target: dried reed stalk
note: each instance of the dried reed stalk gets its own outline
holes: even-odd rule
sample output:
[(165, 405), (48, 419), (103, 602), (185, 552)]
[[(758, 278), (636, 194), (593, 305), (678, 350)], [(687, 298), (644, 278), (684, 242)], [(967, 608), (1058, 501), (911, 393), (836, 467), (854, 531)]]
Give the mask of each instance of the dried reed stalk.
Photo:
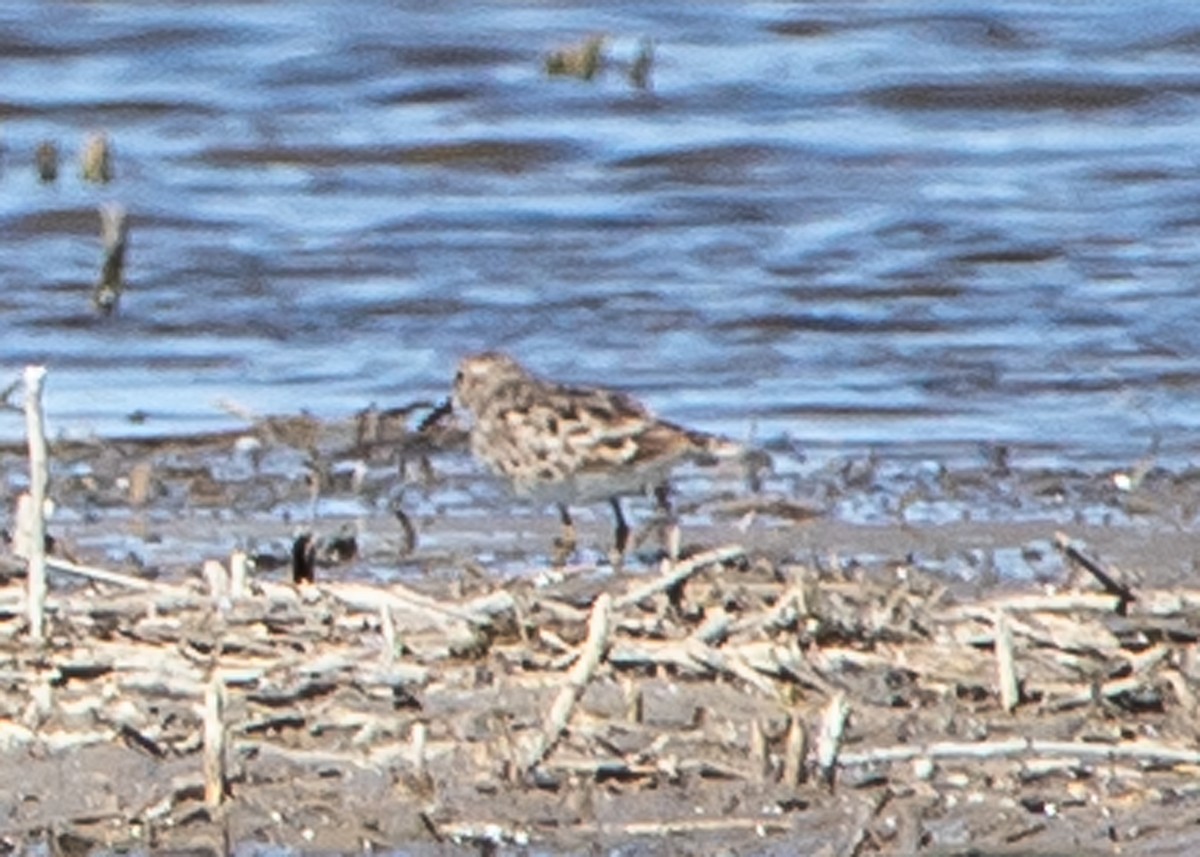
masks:
[(27, 604), (30, 636), (33, 641), (40, 642), (44, 639), (44, 613), (47, 588), (45, 542), (45, 509), (48, 480), (48, 458), (43, 415), (42, 395), (46, 371), (43, 366), (26, 366), (24, 373), (26, 392), (25, 409), (30, 468), (30, 488), (29, 492), (31, 511), (26, 535), (28, 556), (28, 597)]

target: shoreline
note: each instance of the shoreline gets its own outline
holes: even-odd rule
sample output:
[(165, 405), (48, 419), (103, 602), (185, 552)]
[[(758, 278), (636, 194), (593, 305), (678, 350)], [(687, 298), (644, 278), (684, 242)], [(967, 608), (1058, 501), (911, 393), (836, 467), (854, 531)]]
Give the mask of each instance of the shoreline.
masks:
[[(22, 565), (8, 558), (0, 601), (0, 641), (6, 681), (0, 692), (0, 759), (23, 776), (0, 787), (1, 837), (16, 848), (174, 850), (273, 846), (289, 853), (399, 849), (412, 854), (531, 846), (542, 853), (577, 853), (598, 842), (652, 855), (719, 842), (736, 853), (984, 851), (1182, 853), (1200, 843), (1180, 806), (1199, 805), (1189, 773), (1200, 761), (1194, 742), (1199, 595), (1187, 587), (1196, 552), (1189, 532), (1196, 487), (1190, 473), (1145, 472), (1131, 491), (1119, 491), (1108, 474), (893, 468), (885, 459), (802, 475), (776, 473), (758, 497), (724, 474), (685, 474), (681, 500), (685, 559), (661, 565), (651, 537), (622, 574), (597, 561), (611, 528), (602, 510), (580, 514), (581, 562), (567, 575), (545, 569), (554, 516), (512, 503), (462, 458), (460, 438), (412, 439), (398, 422), (364, 443), (360, 426), (297, 417), (190, 442), (51, 445), (52, 536), (78, 560), (146, 580), (146, 592), (52, 576), (47, 644), (36, 649), (25, 638)], [(315, 586), (289, 583), (286, 551), (298, 525), (328, 535), (352, 526), (355, 555), (319, 566)], [(225, 690), (226, 801), (205, 803), (203, 695), (215, 679)], [(265, 560), (240, 595), (211, 591), (211, 565), (256, 544)], [(1131, 603), (1110, 594), (1055, 541), (1058, 530), (1137, 595)], [(588, 674), (580, 674), (600, 601), (610, 601), (608, 629)], [(407, 555), (394, 504), (406, 507), (419, 537)], [(17, 485), (24, 460), (0, 449), (0, 469)], [(643, 536), (652, 529), (635, 503)]]

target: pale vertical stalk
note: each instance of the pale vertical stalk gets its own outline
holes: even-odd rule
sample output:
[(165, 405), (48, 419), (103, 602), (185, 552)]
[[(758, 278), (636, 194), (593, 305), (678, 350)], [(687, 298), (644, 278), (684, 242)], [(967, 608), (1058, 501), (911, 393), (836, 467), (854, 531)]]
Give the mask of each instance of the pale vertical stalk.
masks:
[(383, 640), (383, 648), (381, 655), (383, 664), (390, 667), (395, 660), (396, 650), (396, 632), (394, 620), (389, 606), (385, 604), (380, 607), (380, 623)]
[(828, 785), (832, 785), (846, 721), (849, 714), (849, 706), (843, 692), (838, 691), (831, 698), (822, 712), (816, 743), (817, 766)]
[(427, 776), (426, 750), (427, 738), (427, 725), (421, 721), (413, 724), (410, 739), (410, 759), (415, 777), (419, 780), (424, 780)]
[(760, 782), (766, 778), (770, 769), (770, 760), (767, 739), (763, 729), (761, 720), (755, 716), (749, 723), (749, 754), (751, 759), (756, 780)]
[(789, 719), (789, 726), (785, 744), (782, 779), (785, 786), (794, 787), (804, 782), (805, 776), (805, 763), (808, 751), (808, 732), (799, 713), (794, 711)]
[(212, 598), (216, 601), (229, 597), (229, 573), (219, 561), (210, 559), (205, 562), (202, 568), (202, 572)]
[(23, 492), (18, 498), (16, 504), (12, 550), (15, 557), (28, 561), (30, 555), (28, 546), (32, 524), (31, 519), (33, 514), (31, 497), (28, 492)]
[(1002, 708), (1010, 714), (1020, 702), (1020, 690), (1016, 674), (1013, 637), (1007, 612), (1000, 608), (994, 615), (994, 649), (996, 657), (999, 692)]
[(235, 550), (231, 553), (230, 562), (230, 597), (235, 600), (246, 598), (248, 569), (248, 556), (243, 550)]
[(641, 689), (631, 680), (626, 679), (623, 683), (623, 689), (625, 700), (625, 714), (627, 723), (642, 724), (644, 715), (644, 699)]
[(30, 635), (34, 641), (44, 640), (44, 607), (47, 588), (45, 546), (45, 509), (48, 478), (48, 463), (42, 404), (42, 393), (46, 370), (43, 366), (27, 366), (24, 373), (26, 392), (25, 408), (30, 467), (30, 489), (29, 494), (31, 510), (28, 525), (28, 604)]
[(677, 521), (672, 521), (667, 529), (666, 538), (666, 553), (672, 567), (679, 563), (681, 547), (681, 527)]
[(219, 673), (213, 676), (205, 691), (203, 731), (204, 743), (203, 758), (206, 805), (216, 807), (223, 803), (226, 777), (225, 764), (225, 733), (223, 717), (224, 699), (224, 690), (223, 681)]

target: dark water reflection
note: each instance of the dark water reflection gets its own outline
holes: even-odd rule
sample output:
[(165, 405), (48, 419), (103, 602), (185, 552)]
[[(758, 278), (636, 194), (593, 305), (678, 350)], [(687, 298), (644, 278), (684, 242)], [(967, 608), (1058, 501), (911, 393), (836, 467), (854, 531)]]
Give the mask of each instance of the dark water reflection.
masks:
[[(794, 440), (818, 457), (878, 448), (902, 454), (973, 457), (980, 442), (1012, 444), (1019, 460), (1124, 464), (1156, 444), (1166, 462), (1190, 462), (1200, 415), (1197, 273), (1200, 269), (1200, 71), (1200, 9), (1190, 2), (1162, 3), (1148, 16), (1136, 4), (1027, 2), (950, 7), (905, 2), (652, 4), (329, 2), (288, 3), (9, 3), (0, 8), (0, 128), (5, 152), (0, 182), (0, 340), (13, 374), (26, 361), (49, 364), (52, 423), (69, 434), (179, 432), (237, 423), (216, 405), (224, 398), (261, 412), (308, 410), (330, 415), (441, 394), (459, 354), (482, 348), (509, 348), (543, 371), (575, 381), (611, 381), (638, 392), (668, 416), (738, 436)], [(615, 65), (590, 83), (545, 78), (540, 62), (548, 51), (595, 31), (611, 34), (610, 57), (627, 63), (644, 36), (657, 44), (651, 91), (635, 90)], [(120, 200), (133, 214), (128, 291), (115, 318), (96, 317), (88, 300), (98, 265), (98, 202)], [(116, 181), (100, 189), (80, 183), (71, 162), (56, 185), (37, 184), (33, 148), (48, 137), (73, 153), (86, 130), (105, 128), (114, 140)], [(0, 433), (20, 433), (15, 416)]]

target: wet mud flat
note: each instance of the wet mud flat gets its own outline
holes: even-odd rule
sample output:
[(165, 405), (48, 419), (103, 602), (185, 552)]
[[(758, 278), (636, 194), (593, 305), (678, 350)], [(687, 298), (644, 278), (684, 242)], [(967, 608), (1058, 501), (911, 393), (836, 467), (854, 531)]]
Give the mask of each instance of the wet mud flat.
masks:
[[(0, 781), (0, 841), (8, 852), (247, 850), (586, 853), (598, 842), (634, 853), (1193, 853), (1198, 846), (1200, 744), (1196, 741), (1200, 588), (1193, 588), (1195, 474), (1143, 468), (1120, 474), (1021, 470), (993, 460), (973, 469), (858, 461), (801, 473), (784, 465), (754, 494), (730, 476), (685, 475), (679, 495), (684, 547), (676, 561), (658, 556), (652, 532), (622, 571), (586, 552), (564, 573), (544, 567), (554, 516), (513, 507), (464, 460), (460, 436), (413, 437), (408, 411), (333, 424), (302, 418), (258, 421), (246, 431), (202, 438), (52, 444), (52, 534), (58, 560), (127, 576), (112, 583), (59, 572), (52, 579), (45, 645), (28, 642), (22, 562), (7, 556), (0, 608), (0, 758), (9, 776)], [(299, 528), (314, 533), (316, 583), (295, 586), (288, 566)], [(22, 448), (0, 453), (0, 467), (13, 492), (21, 490)], [(602, 547), (609, 523), (581, 517), (583, 541)], [(223, 575), (244, 556), (251, 561), (245, 586)], [(1004, 575), (1019, 559), (1027, 577)], [(204, 721), (215, 711), (220, 741)]]

